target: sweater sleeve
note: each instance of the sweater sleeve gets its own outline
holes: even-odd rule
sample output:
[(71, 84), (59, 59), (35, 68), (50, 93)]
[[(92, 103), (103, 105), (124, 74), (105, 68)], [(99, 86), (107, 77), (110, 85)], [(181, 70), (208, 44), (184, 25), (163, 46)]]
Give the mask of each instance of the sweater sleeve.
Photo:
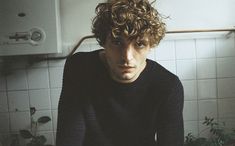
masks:
[[(60, 98), (58, 108), (57, 128), (56, 141), (56, 146), (82, 146), (83, 141), (85, 133), (85, 124), (83, 115), (82, 110), (82, 105), (80, 101), (77, 99), (81, 98), (80, 92), (82, 85), (77, 83), (77, 78), (75, 77), (79, 76), (75, 70), (77, 70), (77, 61), (73, 59), (73, 57), (67, 59), (65, 64), (63, 78), (63, 84)], [(76, 69), (75, 67), (76, 64)]]
[(169, 96), (166, 101), (163, 105), (162, 109), (159, 111), (161, 112), (159, 117), (161, 122), (157, 124), (157, 146), (183, 146), (184, 140), (184, 135), (183, 116), (183, 108), (184, 98), (183, 87), (180, 81), (177, 76), (174, 82), (174, 86), (173, 87), (170, 91)]

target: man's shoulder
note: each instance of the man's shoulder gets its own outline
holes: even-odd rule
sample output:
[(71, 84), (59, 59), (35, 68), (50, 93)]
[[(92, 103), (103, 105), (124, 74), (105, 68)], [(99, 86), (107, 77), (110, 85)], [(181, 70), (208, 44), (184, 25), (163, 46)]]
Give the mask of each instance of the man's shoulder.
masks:
[(75, 75), (84, 75), (82, 76), (88, 75), (89, 72), (93, 72), (89, 70), (93, 69), (95, 67), (98, 59), (97, 55), (99, 50), (95, 50), (97, 51), (87, 52), (78, 52), (67, 58), (65, 63), (64, 70), (65, 71), (70, 73), (68, 74)]
[(86, 52), (77, 52), (68, 58), (67, 61), (70, 63), (75, 63), (73, 62), (80, 63), (89, 63), (85, 61), (88, 61), (94, 59), (95, 59), (95, 57), (98, 53), (100, 50), (94, 50), (96, 51)]
[(148, 60), (148, 62), (150, 66), (151, 70), (151, 74), (157, 78), (164, 79), (162, 80), (166, 79), (166, 80), (168, 79), (177, 78), (177, 75), (176, 75), (157, 62), (152, 60)]
[(163, 66), (159, 64), (159, 63), (155, 61), (150, 60), (148, 61), (151, 67), (151, 69), (150, 73), (151, 71), (150, 75), (151, 73), (152, 82), (154, 86), (157, 86), (161, 88), (168, 89), (166, 88), (171, 88), (176, 84), (180, 83), (180, 81), (178, 77), (178, 76), (171, 72)]

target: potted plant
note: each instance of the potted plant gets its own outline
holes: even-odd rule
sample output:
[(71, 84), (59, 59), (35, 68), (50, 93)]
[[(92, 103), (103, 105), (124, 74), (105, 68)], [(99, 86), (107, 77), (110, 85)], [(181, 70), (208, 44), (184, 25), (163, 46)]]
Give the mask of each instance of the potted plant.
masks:
[(212, 136), (208, 138), (202, 137), (197, 137), (193, 136), (190, 132), (185, 138), (185, 142), (184, 146), (235, 146), (235, 130), (226, 131), (225, 127), (225, 123), (223, 122), (222, 124), (214, 121), (214, 118), (211, 118), (205, 117), (203, 124), (208, 127), (210, 132)]
[(45, 136), (41, 135), (38, 134), (38, 127), (49, 122), (50, 120), (51, 122), (51, 118), (47, 116), (43, 116), (39, 118), (36, 120), (34, 120), (33, 115), (34, 115), (36, 111), (35, 107), (31, 107), (30, 109), (31, 121), (31, 126), (30, 130), (21, 130), (19, 131), (21, 136), (25, 139), (29, 140), (29, 141), (26, 146), (53, 146), (51, 145), (45, 144), (47, 140)]

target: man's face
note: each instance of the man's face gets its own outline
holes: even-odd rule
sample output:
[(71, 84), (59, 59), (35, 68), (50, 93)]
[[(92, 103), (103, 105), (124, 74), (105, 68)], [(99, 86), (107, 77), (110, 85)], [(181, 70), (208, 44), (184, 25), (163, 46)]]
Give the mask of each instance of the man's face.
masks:
[(146, 65), (146, 58), (149, 51), (150, 51), (150, 47), (149, 42), (147, 38), (138, 41), (136, 40), (129, 40), (125, 37), (114, 38), (110, 36), (108, 36), (103, 47), (105, 48), (103, 58), (105, 62), (108, 67), (111, 77), (115, 80), (122, 83), (129, 83), (135, 81), (139, 76), (141, 72), (142, 72)]

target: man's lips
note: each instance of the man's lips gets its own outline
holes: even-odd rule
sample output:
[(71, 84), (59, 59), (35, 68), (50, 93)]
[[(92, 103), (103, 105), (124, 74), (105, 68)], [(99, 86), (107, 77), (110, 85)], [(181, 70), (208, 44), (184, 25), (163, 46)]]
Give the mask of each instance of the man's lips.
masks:
[(118, 67), (123, 70), (130, 70), (136, 68), (134, 66), (130, 66), (120, 65)]

